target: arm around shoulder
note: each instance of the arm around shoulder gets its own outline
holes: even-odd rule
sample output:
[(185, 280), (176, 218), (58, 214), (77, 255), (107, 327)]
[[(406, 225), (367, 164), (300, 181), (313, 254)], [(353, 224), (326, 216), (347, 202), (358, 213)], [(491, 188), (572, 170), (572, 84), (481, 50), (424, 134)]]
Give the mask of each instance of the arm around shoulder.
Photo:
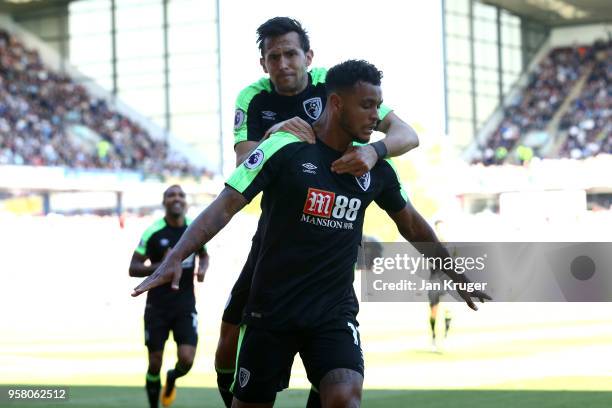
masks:
[(419, 146), (419, 139), (415, 130), (409, 125), (398, 117), (395, 113), (391, 111), (386, 115), (378, 125), (377, 130), (382, 132), (386, 135), (383, 141), (387, 149), (387, 157), (394, 157), (399, 156)]

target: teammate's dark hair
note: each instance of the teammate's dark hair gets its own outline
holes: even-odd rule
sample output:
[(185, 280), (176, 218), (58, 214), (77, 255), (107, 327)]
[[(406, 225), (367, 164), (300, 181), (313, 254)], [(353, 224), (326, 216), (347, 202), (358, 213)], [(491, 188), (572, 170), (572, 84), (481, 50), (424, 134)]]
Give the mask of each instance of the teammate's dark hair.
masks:
[(329, 70), (326, 76), (326, 86), (327, 94), (352, 87), (359, 81), (366, 82), (376, 86), (381, 86), (382, 72), (373, 65), (366, 61), (362, 60), (348, 60), (336, 65)]
[(300, 41), (300, 45), (304, 52), (310, 51), (310, 44), (308, 35), (306, 31), (297, 20), (287, 17), (275, 17), (270, 19), (258, 27), (257, 32), (258, 37), (257, 39), (257, 43), (263, 57), (264, 54), (265, 39), (269, 38), (276, 37), (292, 32), (296, 32), (298, 34)]
[(165, 199), (167, 194), (170, 190), (170, 189), (177, 188), (181, 189), (182, 191), (182, 187), (180, 185), (176, 184), (169, 186), (163, 193), (163, 199)]

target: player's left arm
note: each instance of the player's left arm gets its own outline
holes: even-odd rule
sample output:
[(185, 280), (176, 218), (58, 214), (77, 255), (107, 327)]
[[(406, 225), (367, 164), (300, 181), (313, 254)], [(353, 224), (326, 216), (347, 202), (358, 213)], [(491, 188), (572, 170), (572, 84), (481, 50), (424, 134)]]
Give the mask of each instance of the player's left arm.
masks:
[(201, 248), (223, 228), (224, 228), (234, 215), (242, 209), (248, 202), (244, 196), (231, 187), (225, 187), (213, 202), (203, 211), (197, 217), (189, 226), (175, 246), (168, 254), (157, 270), (134, 289), (132, 296), (137, 296), (144, 292), (171, 281), (173, 289), (178, 289), (179, 283), (182, 273), (181, 261)]
[[(407, 195), (403, 190), (391, 163), (380, 163), (380, 170), (378, 176), (384, 184), (382, 191), (375, 199), (376, 203), (385, 211), (395, 223), (401, 235), (421, 253), (426, 257), (447, 259), (451, 256), (441, 243), (433, 230), (413, 206)], [(471, 309), (478, 310), (471, 298), (477, 298), (482, 302), (486, 299), (492, 299), (485, 293), (477, 290), (470, 292), (458, 290), (459, 294)], [(452, 270), (446, 269), (444, 271), (454, 282), (469, 282), (463, 274), (459, 274)]]
[(206, 248), (202, 247), (198, 253), (198, 269), (196, 274), (198, 282), (203, 282), (205, 277), (206, 272), (209, 266), (209, 255)]
[(418, 135), (412, 127), (402, 120), (393, 112), (383, 105), (379, 111), (384, 114), (376, 129), (385, 134), (385, 138), (378, 142), (372, 143), (362, 146), (357, 146), (350, 150), (332, 164), (332, 170), (338, 174), (347, 173), (357, 176), (361, 176), (374, 167), (379, 160), (388, 157), (397, 157), (419, 146)]
[[(408, 199), (404, 208), (396, 212), (387, 212), (390, 217), (395, 223), (401, 235), (417, 249), (420, 253), (429, 258), (440, 258), (444, 259), (452, 257), (440, 242), (434, 231), (412, 205)], [(461, 290), (457, 290), (458, 293), (468, 306), (474, 310), (478, 309), (471, 298), (476, 298), (483, 304), (485, 299), (491, 300), (491, 297), (482, 291), (475, 290), (470, 292)], [(442, 272), (446, 274), (455, 282), (469, 282), (466, 276), (449, 269), (444, 269)]]

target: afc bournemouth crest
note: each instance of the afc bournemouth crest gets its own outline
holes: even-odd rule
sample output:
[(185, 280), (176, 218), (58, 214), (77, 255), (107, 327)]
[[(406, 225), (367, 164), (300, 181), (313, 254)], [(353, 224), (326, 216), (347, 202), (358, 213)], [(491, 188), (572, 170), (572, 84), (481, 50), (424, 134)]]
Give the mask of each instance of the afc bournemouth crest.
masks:
[(355, 177), (356, 181), (363, 191), (367, 191), (370, 185), (371, 179), (370, 172), (368, 172), (363, 175), (359, 177)]
[(239, 382), (241, 387), (244, 388), (247, 384), (249, 380), (250, 376), (250, 372), (246, 369), (241, 367), (239, 373)]
[(306, 114), (313, 120), (317, 120), (322, 112), (322, 101), (320, 97), (315, 97), (307, 100), (303, 102), (303, 106)]

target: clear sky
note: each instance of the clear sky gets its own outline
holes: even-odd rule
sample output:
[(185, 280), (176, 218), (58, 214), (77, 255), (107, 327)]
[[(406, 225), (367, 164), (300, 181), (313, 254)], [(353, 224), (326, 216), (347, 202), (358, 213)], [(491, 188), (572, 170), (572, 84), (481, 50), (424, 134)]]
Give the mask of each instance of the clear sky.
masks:
[(439, 136), (443, 131), (444, 112), (441, 16), (441, 3), (436, 0), (421, 1), (413, 0), (400, 1), (394, 0), (365, 1), (361, 0), (311, 0), (307, 2), (272, 0), (260, 1), (238, 0), (220, 0), (223, 117), (226, 171), (232, 167), (234, 162), (232, 128), (235, 98), (240, 90), (264, 75), (259, 64), (259, 54), (256, 44), (256, 28), (269, 18), (277, 16), (289, 16), (300, 20), (309, 33), (314, 54), (313, 66), (330, 67), (337, 63), (350, 58), (366, 59), (383, 71), (383, 97), (387, 105), (393, 108), (400, 117), (419, 129), (423, 136)]

